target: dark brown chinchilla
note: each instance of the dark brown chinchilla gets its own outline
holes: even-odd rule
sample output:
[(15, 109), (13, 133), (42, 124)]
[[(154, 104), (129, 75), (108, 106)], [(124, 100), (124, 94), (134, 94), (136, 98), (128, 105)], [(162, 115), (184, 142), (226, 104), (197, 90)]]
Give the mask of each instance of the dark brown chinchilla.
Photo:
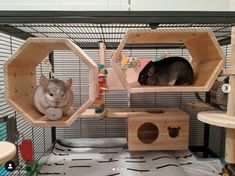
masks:
[(138, 82), (142, 85), (158, 86), (175, 85), (189, 85), (193, 83), (193, 70), (189, 62), (185, 59), (181, 57), (168, 57), (156, 62), (154, 62), (150, 61), (143, 69), (140, 73), (138, 78)]

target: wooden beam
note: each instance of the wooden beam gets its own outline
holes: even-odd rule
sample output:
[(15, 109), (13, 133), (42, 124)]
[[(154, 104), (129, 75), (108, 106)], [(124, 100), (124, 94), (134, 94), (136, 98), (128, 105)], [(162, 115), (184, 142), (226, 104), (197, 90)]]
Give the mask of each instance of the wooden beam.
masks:
[[(226, 131), (226, 136), (225, 155), (225, 159), (228, 163), (233, 164), (235, 164), (235, 129), (227, 128)], [(229, 76), (229, 83), (231, 87), (231, 90), (228, 95), (227, 111), (227, 115), (234, 119), (235, 117), (235, 76), (234, 74)], [(232, 27), (232, 32), (231, 37), (232, 35), (231, 46), (231, 63), (230, 67), (233, 68), (235, 68), (235, 27)]]
[(100, 64), (102, 64), (106, 65), (106, 46), (104, 42), (100, 42), (99, 45), (99, 52)]
[(231, 129), (235, 129), (235, 117), (228, 116), (226, 113), (227, 112), (219, 111), (210, 111), (206, 112), (207, 111), (203, 112), (199, 112), (197, 116), (199, 120), (205, 123), (221, 127), (223, 127)]
[[(166, 111), (172, 114), (173, 113), (181, 112), (179, 109), (175, 108), (140, 108), (107, 108), (107, 117), (110, 118), (127, 118), (129, 114), (130, 115), (135, 115), (135, 116), (147, 114), (153, 114), (153, 112), (161, 110), (164, 111)], [(93, 109), (86, 109), (84, 112), (79, 115), (79, 118), (104, 118), (99, 113), (95, 113), (95, 110)]]

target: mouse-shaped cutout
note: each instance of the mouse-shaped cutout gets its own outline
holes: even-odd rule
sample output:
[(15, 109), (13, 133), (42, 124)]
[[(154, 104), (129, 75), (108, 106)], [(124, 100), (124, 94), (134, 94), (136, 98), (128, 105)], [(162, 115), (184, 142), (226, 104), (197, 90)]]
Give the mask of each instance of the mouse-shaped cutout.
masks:
[(178, 136), (179, 134), (179, 130), (180, 132), (181, 127), (170, 127), (166, 128), (168, 129), (169, 136), (172, 138), (174, 138)]
[(43, 114), (47, 114), (47, 109), (51, 107), (56, 108), (60, 108), (62, 111), (63, 115), (70, 115), (72, 112), (72, 107), (74, 98), (73, 96), (73, 92), (71, 88), (72, 84), (72, 79), (70, 79), (65, 82), (61, 80), (55, 79), (48, 79), (43, 75), (42, 75), (39, 80), (39, 84), (36, 88), (34, 94), (34, 105), (37, 109), (37, 110)]

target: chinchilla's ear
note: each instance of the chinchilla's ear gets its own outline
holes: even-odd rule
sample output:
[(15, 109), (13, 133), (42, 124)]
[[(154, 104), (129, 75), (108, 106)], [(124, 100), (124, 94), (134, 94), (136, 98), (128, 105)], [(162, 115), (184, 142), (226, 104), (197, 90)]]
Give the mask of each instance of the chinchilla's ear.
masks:
[(72, 85), (72, 79), (68, 79), (65, 83), (65, 85), (67, 89), (71, 89)]
[(42, 87), (45, 88), (47, 87), (49, 82), (47, 78), (43, 75), (41, 75), (39, 82)]

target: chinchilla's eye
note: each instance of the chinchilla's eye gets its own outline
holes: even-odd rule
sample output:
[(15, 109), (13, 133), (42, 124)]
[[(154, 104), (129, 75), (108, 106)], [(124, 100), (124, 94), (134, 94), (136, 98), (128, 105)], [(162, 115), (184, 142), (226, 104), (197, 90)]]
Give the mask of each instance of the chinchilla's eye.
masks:
[(53, 93), (50, 93), (50, 96), (53, 97)]
[(64, 94), (62, 94), (61, 97), (64, 97)]

